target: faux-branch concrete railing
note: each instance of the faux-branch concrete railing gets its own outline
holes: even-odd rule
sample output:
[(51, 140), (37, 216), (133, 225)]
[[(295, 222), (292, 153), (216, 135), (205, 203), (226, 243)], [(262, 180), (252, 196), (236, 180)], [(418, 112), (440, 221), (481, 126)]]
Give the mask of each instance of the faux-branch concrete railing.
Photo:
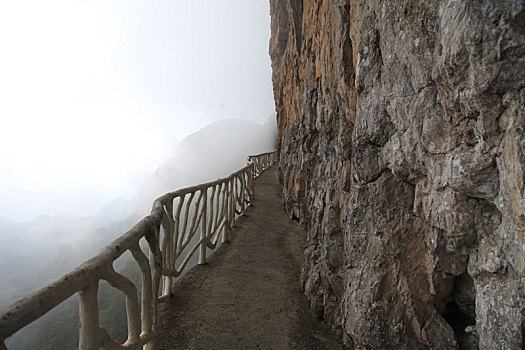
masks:
[(248, 157), (248, 163), (254, 163), (255, 167), (254, 168), (255, 173), (254, 177), (258, 177), (261, 173), (272, 165), (277, 161), (277, 152), (268, 152), (270, 153), (265, 153)]
[[(173, 277), (179, 276), (195, 252), (199, 250), (198, 264), (206, 264), (206, 248), (214, 249), (222, 231), (222, 242), (228, 241), (237, 215), (243, 215), (253, 196), (253, 179), (276, 162), (276, 151), (248, 157), (248, 165), (224, 179), (171, 192), (155, 199), (151, 213), (141, 220), (130, 230), (105, 247), (99, 253), (76, 268), (22, 299), (0, 313), (0, 350), (7, 349), (3, 341), (25, 326), (39, 318), (74, 294), (78, 292), (80, 325), (79, 334), (79, 350), (107, 349), (156, 349), (156, 337), (157, 304), (169, 298)], [(123, 345), (118, 342), (99, 324), (98, 300), (97, 293), (100, 280), (105, 280), (113, 287), (124, 293), (126, 300), (128, 339)], [(113, 262), (129, 250), (142, 272), (142, 287), (140, 309), (137, 295), (137, 288), (130, 280), (113, 269)], [(140, 242), (143, 237), (147, 241), (149, 257), (142, 250)], [(198, 241), (193, 240), (198, 230), (200, 234)], [(160, 288), (162, 293), (157, 299)]]

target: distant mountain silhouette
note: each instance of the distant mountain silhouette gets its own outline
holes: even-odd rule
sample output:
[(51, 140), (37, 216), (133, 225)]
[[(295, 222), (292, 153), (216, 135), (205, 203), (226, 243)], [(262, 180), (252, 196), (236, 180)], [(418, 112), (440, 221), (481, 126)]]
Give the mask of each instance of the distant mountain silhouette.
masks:
[(80, 218), (66, 214), (61, 214), (54, 216), (44, 215), (24, 223), (14, 223), (7, 220), (0, 220), (0, 272), (2, 276), (2, 287), (0, 291), (0, 309), (5, 307), (33, 289), (71, 269), (94, 254), (108, 243), (129, 229), (134, 222), (123, 221), (117, 222), (103, 216), (93, 216)]
[(94, 216), (106, 217), (114, 221), (119, 221), (124, 219), (134, 214), (135, 209), (136, 205), (136, 198), (129, 200), (120, 197), (107, 204), (94, 214)]
[(9, 220), (2, 217), (0, 217), (0, 230), (6, 228), (10, 226), (15, 225), (15, 223)]
[(143, 215), (149, 212), (152, 203), (155, 198), (165, 193), (181, 188), (215, 180), (224, 177), (246, 165), (248, 155), (272, 151), (275, 149), (275, 126), (270, 124), (262, 125), (252, 121), (236, 119), (226, 119), (211, 124), (185, 138), (178, 146), (174, 156), (159, 167), (145, 182), (139, 192), (138, 211)]

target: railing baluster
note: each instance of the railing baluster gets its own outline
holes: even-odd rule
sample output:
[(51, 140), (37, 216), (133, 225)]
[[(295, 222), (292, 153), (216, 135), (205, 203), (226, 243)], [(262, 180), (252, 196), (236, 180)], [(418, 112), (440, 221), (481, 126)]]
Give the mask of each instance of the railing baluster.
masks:
[(231, 179), (229, 183), (229, 201), (230, 203), (229, 208), (230, 210), (229, 215), (230, 231), (234, 226), (235, 228), (235, 205), (236, 207), (235, 198), (235, 190), (234, 183), (235, 179)]
[(165, 228), (165, 234), (168, 234), (169, 239), (168, 240), (168, 247), (165, 252), (166, 252), (168, 265), (168, 270), (172, 267), (176, 258), (173, 253), (174, 226), (173, 211), (173, 204), (170, 200), (165, 206), (165, 211), (167, 218), (167, 228)]
[[(171, 270), (175, 260), (172, 255), (173, 235), (173, 220), (172, 216), (173, 211), (173, 207), (171, 201), (162, 207), (163, 211), (162, 212), (163, 214), (161, 222), (161, 228), (164, 234), (162, 246), (161, 250), (164, 252), (163, 257), (163, 269)], [(164, 276), (162, 279), (162, 295), (170, 295), (172, 280), (172, 276)]]
[(79, 290), (79, 315), (80, 319), (79, 338), (79, 350), (98, 350), (101, 344), (101, 335), (99, 323), (98, 302), (97, 294), (98, 292), (98, 279), (95, 283), (89, 284), (86, 288)]
[(152, 287), (151, 270), (146, 256), (138, 244), (130, 250), (142, 273), (142, 280), (141, 303), (141, 310), (142, 332), (146, 335), (151, 333), (152, 325)]
[(157, 309), (156, 307), (159, 288), (161, 274), (162, 270), (161, 265), (161, 258), (162, 254), (160, 250), (158, 238), (160, 229), (159, 226), (155, 226), (154, 230), (153, 235), (150, 233), (145, 236), (147, 240), (150, 247), (150, 268), (153, 273), (152, 296), (153, 294), (152, 303), (155, 305), (152, 308), (152, 330), (154, 333), (156, 329), (157, 319)]
[[(175, 255), (177, 260), (181, 252), (181, 247), (184, 234), (184, 231), (180, 231), (181, 227), (180, 226), (180, 218), (181, 212), (183, 208), (185, 197), (185, 195), (183, 195), (179, 197), (179, 202), (177, 208), (175, 219), (175, 239), (176, 247), (176, 251)], [(174, 264), (173, 269), (177, 268)]]
[(244, 174), (241, 174), (240, 179), (239, 177), (240, 183), (241, 192), (240, 190), (241, 206), (241, 214), (239, 215), (244, 215), (245, 213), (245, 183), (244, 178), (245, 180)]
[[(203, 199), (204, 195), (202, 191), (200, 191), (200, 195), (199, 195), (195, 204), (194, 205), (194, 212), (191, 219), (190, 225), (190, 229), (188, 232), (188, 236), (185, 242), (188, 245), (199, 227), (200, 220), (204, 211), (204, 207), (201, 207), (201, 203)], [(200, 208), (200, 213), (199, 211)]]
[(228, 216), (229, 216), (228, 201), (228, 184), (224, 182), (222, 190), (222, 220), (224, 220), (224, 224), (222, 230), (222, 243), (224, 243), (229, 242), (230, 226)]
[(199, 259), (198, 264), (201, 265), (206, 264), (206, 251), (207, 245), (206, 247), (207, 233), (206, 219), (207, 213), (207, 188), (202, 190), (203, 196), (203, 210), (201, 220), (201, 234), (200, 239), (201, 243), (200, 244)]
[[(182, 245), (185, 240), (185, 238), (188, 220), (190, 213), (191, 205), (196, 192), (194, 192), (190, 194), (190, 197), (185, 207), (184, 216), (184, 222), (182, 227), (181, 244)], [(191, 228), (191, 224), (190, 222), (190, 226)]]
[(128, 325), (128, 342), (132, 343), (136, 343), (139, 337), (141, 327), (140, 316), (137, 297), (137, 290), (133, 283), (129, 279), (114, 271), (112, 267), (107, 269), (105, 276), (105, 280), (112, 286), (118, 289), (124, 293), (126, 297), (127, 323)]
[(212, 186), (212, 189), (208, 204), (209, 208), (209, 216), (208, 225), (207, 229), (210, 235), (214, 232), (215, 222), (215, 210), (214, 206), (216, 190), (217, 190), (217, 186)]
[(220, 200), (222, 188), (222, 185), (219, 184), (214, 187), (216, 191), (214, 193), (214, 198), (212, 204), (214, 211), (212, 229), (213, 227), (213, 231), (209, 233), (211, 234), (219, 234), (215, 231), (217, 231), (220, 224)]

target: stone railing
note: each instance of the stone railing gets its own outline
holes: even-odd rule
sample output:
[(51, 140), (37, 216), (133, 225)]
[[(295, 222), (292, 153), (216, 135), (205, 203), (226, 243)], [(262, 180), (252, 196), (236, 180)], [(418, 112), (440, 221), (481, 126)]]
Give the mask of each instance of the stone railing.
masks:
[[(78, 292), (80, 325), (79, 334), (79, 350), (98, 349), (156, 349), (156, 337), (157, 304), (169, 298), (173, 278), (180, 275), (198, 249), (198, 264), (206, 264), (206, 250), (215, 248), (220, 236), (223, 243), (229, 240), (236, 217), (243, 214), (253, 198), (253, 179), (275, 163), (276, 152), (249, 157), (249, 164), (226, 178), (165, 194), (154, 201), (151, 213), (140, 221), (129, 231), (105, 247), (102, 251), (73, 270), (17, 302), (0, 313), (0, 350), (7, 349), (3, 341), (25, 326), (42, 316), (74, 294)], [(127, 315), (128, 339), (124, 344), (120, 344), (100, 325), (97, 294), (100, 280), (104, 280), (125, 295)], [(137, 287), (126, 277), (114, 271), (113, 262), (128, 250), (142, 272), (142, 283), (140, 303), (137, 296)]]
[(254, 164), (254, 169), (256, 178), (258, 176), (265, 170), (274, 164), (277, 160), (277, 152), (267, 152), (269, 153), (265, 153), (253, 156), (249, 156), (248, 158), (248, 162)]

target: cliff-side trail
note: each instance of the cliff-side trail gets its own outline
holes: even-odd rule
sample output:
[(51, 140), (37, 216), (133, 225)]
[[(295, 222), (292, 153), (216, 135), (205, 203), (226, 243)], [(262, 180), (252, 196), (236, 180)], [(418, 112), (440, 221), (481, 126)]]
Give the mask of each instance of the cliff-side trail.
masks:
[(313, 319), (309, 303), (300, 289), (300, 274), (305, 233), (298, 224), (290, 220), (282, 209), (281, 190), (277, 180), (277, 171), (275, 165), (255, 181), (255, 199), (245, 215), (238, 220), (232, 243), (222, 245), (209, 259), (209, 263), (192, 269), (174, 285), (172, 298), (159, 308), (159, 349), (339, 349), (340, 347), (325, 326)]

